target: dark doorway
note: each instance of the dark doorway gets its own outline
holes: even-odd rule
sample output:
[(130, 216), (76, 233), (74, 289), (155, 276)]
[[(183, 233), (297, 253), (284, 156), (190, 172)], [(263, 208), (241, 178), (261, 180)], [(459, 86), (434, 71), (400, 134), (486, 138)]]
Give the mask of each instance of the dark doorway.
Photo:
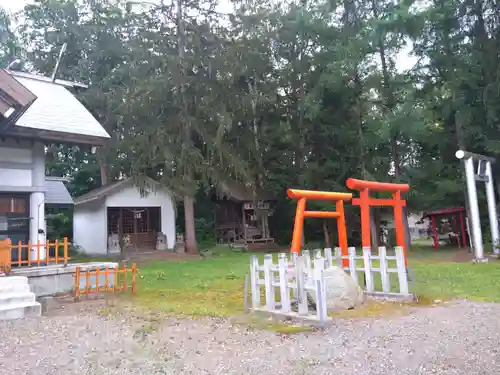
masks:
[(156, 248), (157, 235), (161, 230), (161, 207), (112, 207), (107, 209), (107, 214), (108, 236), (115, 234), (123, 235), (126, 239), (125, 241), (137, 251), (145, 250), (148, 251)]

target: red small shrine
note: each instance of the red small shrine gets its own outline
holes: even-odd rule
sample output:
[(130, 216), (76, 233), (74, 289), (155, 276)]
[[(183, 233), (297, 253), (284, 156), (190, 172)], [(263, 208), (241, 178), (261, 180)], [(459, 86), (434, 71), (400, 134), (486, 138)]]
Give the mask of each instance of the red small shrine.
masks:
[(456, 208), (452, 208), (433, 211), (427, 212), (425, 216), (429, 218), (431, 222), (431, 227), (433, 238), (433, 245), (434, 249), (439, 249), (439, 235), (437, 225), (437, 219), (441, 219), (442, 217), (446, 217), (448, 219), (451, 226), (451, 232), (456, 233), (456, 240), (459, 248), (463, 248), (467, 247), (466, 233), (465, 226), (465, 207), (458, 207)]

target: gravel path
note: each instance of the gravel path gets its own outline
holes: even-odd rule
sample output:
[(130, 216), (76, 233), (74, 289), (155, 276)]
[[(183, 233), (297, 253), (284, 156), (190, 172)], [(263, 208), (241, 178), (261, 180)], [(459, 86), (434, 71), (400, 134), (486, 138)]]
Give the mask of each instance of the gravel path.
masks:
[(226, 320), (168, 320), (143, 322), (136, 319), (102, 315), (87, 311), (71, 316), (55, 316), (0, 323), (0, 374), (17, 375), (40, 375), (59, 374), (120, 375), (188, 374), (261, 375), (343, 374), (368, 375), (439, 374), (443, 375), (460, 374), (467, 375), (500, 373), (500, 305), (475, 303), (462, 301), (439, 307), (413, 310), (410, 315), (386, 319), (338, 320), (334, 326), (325, 331), (286, 336), (232, 326)]

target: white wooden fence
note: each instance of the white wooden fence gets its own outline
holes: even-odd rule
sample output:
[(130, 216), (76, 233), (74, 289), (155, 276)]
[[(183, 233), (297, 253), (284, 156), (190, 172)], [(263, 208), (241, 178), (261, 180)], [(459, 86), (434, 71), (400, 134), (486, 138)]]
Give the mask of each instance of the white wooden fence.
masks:
[[(403, 248), (395, 247), (394, 255), (387, 255), (386, 247), (380, 247), (377, 255), (373, 255), (370, 248), (364, 248), (361, 254), (357, 254), (355, 248), (349, 248), (347, 256), (342, 256), (340, 248), (330, 249), (316, 250), (313, 259), (309, 250), (303, 251), (301, 256), (282, 253), (278, 255), (278, 264), (273, 264), (273, 255), (267, 253), (264, 257), (264, 263), (260, 266), (258, 256), (252, 256), (250, 262), (250, 278), (252, 301), (252, 310), (270, 312), (275, 314), (316, 320), (323, 322), (328, 319), (327, 312), (324, 269), (332, 266), (342, 267), (360, 285), (368, 296), (401, 299), (409, 299), (413, 297), (409, 292), (407, 271), (405, 266)], [(310, 309), (308, 301), (308, 293), (315, 296), (316, 306), (315, 310)], [(349, 267), (343, 267), (342, 259), (349, 259)], [(391, 282), (390, 274), (397, 274), (397, 282)], [(374, 278), (380, 274), (380, 283)]]

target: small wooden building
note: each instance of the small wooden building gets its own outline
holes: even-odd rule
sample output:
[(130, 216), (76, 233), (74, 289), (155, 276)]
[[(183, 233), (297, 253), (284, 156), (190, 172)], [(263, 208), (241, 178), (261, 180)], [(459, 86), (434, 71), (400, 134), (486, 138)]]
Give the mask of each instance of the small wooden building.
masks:
[(272, 196), (261, 189), (256, 189), (255, 194), (253, 188), (240, 183), (232, 182), (228, 183), (221, 183), (213, 192), (212, 199), (216, 201), (215, 217), (216, 233), (217, 243), (241, 244), (245, 245), (261, 243), (273, 243), (274, 239), (271, 235), (269, 228), (269, 218), (272, 214)]
[(75, 243), (82, 248), (83, 252), (90, 254), (105, 254), (120, 251), (113, 243), (113, 238), (122, 238), (126, 246), (130, 246), (135, 252), (150, 251), (157, 249), (159, 235), (164, 236), (166, 247), (171, 250), (175, 244), (175, 221), (176, 215), (174, 199), (170, 192), (151, 179), (147, 179), (147, 194), (143, 194), (139, 188), (135, 186), (131, 177), (91, 191), (79, 197), (74, 200), (73, 233)]

